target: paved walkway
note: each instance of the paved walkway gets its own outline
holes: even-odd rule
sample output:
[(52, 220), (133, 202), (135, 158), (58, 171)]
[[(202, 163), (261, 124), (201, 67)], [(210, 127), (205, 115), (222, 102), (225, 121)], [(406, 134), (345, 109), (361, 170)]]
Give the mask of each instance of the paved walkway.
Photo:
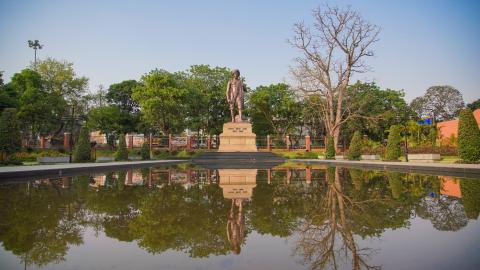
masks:
[(0, 167), (0, 179), (3, 178), (27, 176), (37, 176), (50, 175), (54, 174), (59, 176), (66, 175), (69, 173), (82, 171), (87, 172), (129, 167), (133, 166), (138, 167), (165, 164), (177, 163), (182, 162), (186, 162), (186, 160), (148, 160), (146, 161), (111, 162), (105, 163), (69, 163), (46, 165), (22, 166), (12, 166)]
[(434, 163), (410, 162), (396, 162), (374, 161), (359, 161), (337, 160), (304, 159), (294, 159), (291, 161), (307, 163), (316, 163), (346, 167), (353, 167), (368, 168), (384, 170), (389, 170), (413, 172), (423, 172), (438, 175), (442, 175), (467, 176), (480, 178), (480, 164), (456, 164)]

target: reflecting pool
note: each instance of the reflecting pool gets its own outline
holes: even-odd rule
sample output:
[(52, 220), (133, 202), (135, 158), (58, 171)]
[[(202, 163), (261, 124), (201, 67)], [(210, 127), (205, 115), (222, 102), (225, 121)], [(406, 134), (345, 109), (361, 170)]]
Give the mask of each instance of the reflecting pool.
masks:
[(137, 169), (10, 183), (0, 182), (0, 269), (371, 269), (480, 269), (480, 179), (327, 167), (319, 165), (289, 164), (267, 169), (205, 169), (186, 164)]

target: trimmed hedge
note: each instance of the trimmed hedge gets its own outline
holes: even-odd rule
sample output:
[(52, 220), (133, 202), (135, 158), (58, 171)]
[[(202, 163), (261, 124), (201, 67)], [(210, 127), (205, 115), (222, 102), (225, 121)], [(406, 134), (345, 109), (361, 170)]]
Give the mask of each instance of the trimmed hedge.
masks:
[(401, 140), (400, 127), (401, 126), (396, 125), (392, 125), (390, 128), (389, 133), (387, 147), (386, 146), (385, 160), (390, 161), (395, 161), (399, 159), (402, 153), (400, 145)]
[(355, 132), (352, 138), (348, 152), (348, 159), (351, 160), (360, 160), (362, 149), (362, 137), (360, 131), (355, 131)]
[(114, 155), (116, 161), (127, 161), (128, 159), (128, 151), (126, 145), (126, 141), (125, 136), (124, 134), (120, 134), (119, 139), (118, 148)]
[(460, 112), (459, 120), (458, 133), (458, 150), (459, 156), (462, 160), (470, 162), (480, 161), (480, 130), (472, 112), (470, 109), (465, 109)]
[(73, 161), (76, 162), (90, 162), (91, 160), (91, 150), (90, 137), (88, 128), (84, 126), (84, 127), (81, 128), (78, 140), (74, 147), (73, 154)]
[(336, 152), (335, 154), (334, 138), (332, 136), (328, 136), (330, 137), (327, 137), (327, 142), (325, 155), (325, 159), (334, 159), (335, 157)]
[(141, 151), (141, 156), (142, 160), (149, 160), (150, 158), (150, 151), (149, 142), (145, 142), (142, 144)]

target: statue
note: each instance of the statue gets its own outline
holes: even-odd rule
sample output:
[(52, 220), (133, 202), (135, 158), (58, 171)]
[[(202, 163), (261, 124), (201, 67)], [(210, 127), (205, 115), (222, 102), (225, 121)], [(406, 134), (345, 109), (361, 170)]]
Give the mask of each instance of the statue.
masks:
[[(242, 122), (242, 114), (244, 99), (243, 95), (244, 89), (242, 81), (240, 79), (240, 73), (238, 69), (232, 70), (232, 77), (229, 81), (227, 85), (226, 96), (230, 107), (231, 117), (232, 122)], [(234, 112), (234, 107), (236, 103), (238, 110), (238, 119), (236, 119)]]

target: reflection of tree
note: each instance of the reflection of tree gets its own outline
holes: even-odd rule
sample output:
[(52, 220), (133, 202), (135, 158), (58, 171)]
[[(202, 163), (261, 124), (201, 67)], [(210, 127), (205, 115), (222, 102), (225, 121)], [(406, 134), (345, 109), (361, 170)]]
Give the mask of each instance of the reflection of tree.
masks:
[(462, 201), (467, 217), (471, 219), (478, 219), (480, 212), (480, 183), (479, 179), (461, 179), (460, 184), (462, 197)]
[(62, 190), (60, 181), (46, 181), (35, 188), (31, 187), (31, 183), (13, 185), (0, 185), (0, 192), (1, 203), (0, 214), (2, 220), (0, 224), (0, 240), (6, 250), (10, 250), (19, 257), (25, 265), (33, 264), (41, 266), (51, 263), (57, 263), (63, 260), (68, 250), (68, 245), (78, 245), (82, 243), (80, 222), (82, 215), (73, 198), (67, 190)]
[(454, 197), (442, 196), (438, 198), (432, 198), (427, 196), (422, 198), (419, 204), (417, 205), (416, 212), (419, 217), (430, 220), (432, 223), (435, 229), (442, 231), (456, 231), (466, 226), (468, 222), (463, 206), (458, 199)]
[(230, 207), (223, 198), (222, 191), (217, 185), (209, 185), (202, 188), (197, 185), (186, 190), (179, 183), (167, 186), (145, 197), (139, 209), (140, 214), (128, 225), (141, 247), (152, 253), (159, 253), (169, 249), (186, 251), (191, 257), (205, 257), (213, 254), (218, 255), (228, 253), (229, 247), (225, 230), (226, 222), (224, 217)]
[(296, 251), (304, 257), (306, 263), (310, 263), (310, 269), (322, 269), (330, 267), (334, 269), (338, 269), (338, 256), (344, 256), (344, 262), (350, 257), (351, 265), (353, 269), (359, 269), (363, 267), (368, 269), (379, 267), (369, 266), (366, 260), (370, 251), (369, 249), (363, 249), (359, 248), (354, 239), (352, 229), (348, 221), (348, 213), (350, 208), (356, 208), (355, 211), (361, 211), (362, 204), (367, 203), (366, 201), (355, 201), (344, 193), (344, 189), (343, 182), (340, 178), (340, 169), (336, 168), (328, 168), (326, 180), (328, 184), (325, 191), (318, 197), (319, 203), (314, 202), (313, 205), (319, 205), (321, 208), (312, 208), (310, 213), (298, 227), (299, 235)]
[(243, 244), (245, 236), (245, 219), (243, 209), (243, 203), (244, 199), (232, 199), (227, 222), (227, 237), (231, 247), (232, 252), (235, 254), (240, 254), (241, 246)]

